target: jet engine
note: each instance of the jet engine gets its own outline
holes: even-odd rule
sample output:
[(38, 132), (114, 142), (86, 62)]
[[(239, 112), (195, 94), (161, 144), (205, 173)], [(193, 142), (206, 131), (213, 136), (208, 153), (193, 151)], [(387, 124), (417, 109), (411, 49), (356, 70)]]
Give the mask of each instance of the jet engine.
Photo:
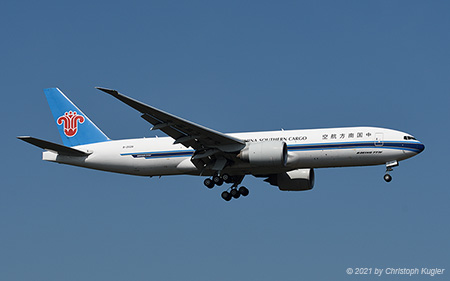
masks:
[(271, 185), (278, 186), (280, 190), (285, 191), (298, 191), (311, 190), (314, 186), (314, 178), (315, 178), (313, 169), (298, 169), (294, 170), (269, 176), (265, 181), (271, 184)]
[(286, 165), (287, 159), (287, 146), (285, 142), (277, 141), (265, 141), (267, 142), (248, 143), (244, 149), (238, 154), (238, 158), (257, 166), (277, 166), (282, 167)]

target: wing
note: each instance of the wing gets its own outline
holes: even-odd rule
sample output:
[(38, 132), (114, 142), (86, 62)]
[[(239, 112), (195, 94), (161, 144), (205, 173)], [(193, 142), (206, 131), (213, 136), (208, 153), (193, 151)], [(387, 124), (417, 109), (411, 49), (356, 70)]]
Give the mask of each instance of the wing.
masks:
[(236, 152), (242, 150), (245, 146), (245, 141), (232, 137), (181, 118), (148, 105), (121, 94), (115, 90), (97, 87), (96, 88), (109, 94), (142, 113), (141, 117), (153, 125), (153, 130), (159, 129), (174, 139), (174, 144), (180, 143), (187, 147), (192, 147), (196, 152), (195, 157), (201, 158), (210, 156), (219, 152)]

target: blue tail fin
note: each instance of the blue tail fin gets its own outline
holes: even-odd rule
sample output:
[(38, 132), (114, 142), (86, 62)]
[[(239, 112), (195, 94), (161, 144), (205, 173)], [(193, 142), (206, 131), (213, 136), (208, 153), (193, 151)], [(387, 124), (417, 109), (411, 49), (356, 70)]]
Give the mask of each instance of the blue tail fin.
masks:
[(99, 142), (108, 141), (109, 139), (83, 112), (79, 109), (57, 88), (49, 88), (44, 90), (46, 97), (64, 145), (69, 146), (74, 146)]

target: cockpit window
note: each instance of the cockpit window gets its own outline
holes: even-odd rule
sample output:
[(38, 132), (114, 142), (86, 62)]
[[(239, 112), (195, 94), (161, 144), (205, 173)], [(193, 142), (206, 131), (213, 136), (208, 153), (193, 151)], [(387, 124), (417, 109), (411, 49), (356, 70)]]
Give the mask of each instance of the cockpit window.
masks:
[(412, 136), (404, 136), (404, 139), (407, 140), (415, 140), (417, 139)]

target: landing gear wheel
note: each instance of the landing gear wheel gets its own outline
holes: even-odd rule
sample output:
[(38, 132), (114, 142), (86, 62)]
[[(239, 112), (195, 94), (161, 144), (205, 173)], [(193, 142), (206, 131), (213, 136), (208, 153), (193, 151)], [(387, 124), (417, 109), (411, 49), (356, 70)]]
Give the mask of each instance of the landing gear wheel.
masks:
[(242, 196), (246, 197), (245, 196), (249, 195), (249, 190), (245, 187), (243, 186), (239, 188), (239, 192)]
[(214, 176), (213, 179), (214, 184), (217, 184), (215, 185), (221, 186), (223, 184), (223, 180), (222, 178), (218, 176)]
[(384, 179), (386, 182), (390, 182), (392, 180), (392, 176), (388, 174), (386, 174), (384, 175)]
[(222, 175), (222, 178), (225, 183), (231, 183), (232, 181), (232, 179), (230, 175), (225, 173), (225, 174)]
[(213, 188), (215, 184), (214, 183), (211, 179), (208, 178), (204, 180), (204, 185), (210, 189)]
[(230, 193), (226, 191), (224, 191), (221, 195), (222, 198), (226, 201), (230, 201), (232, 197)]
[(236, 199), (238, 199), (240, 196), (241, 195), (237, 189), (232, 189), (230, 192), (231, 196), (235, 198)]

